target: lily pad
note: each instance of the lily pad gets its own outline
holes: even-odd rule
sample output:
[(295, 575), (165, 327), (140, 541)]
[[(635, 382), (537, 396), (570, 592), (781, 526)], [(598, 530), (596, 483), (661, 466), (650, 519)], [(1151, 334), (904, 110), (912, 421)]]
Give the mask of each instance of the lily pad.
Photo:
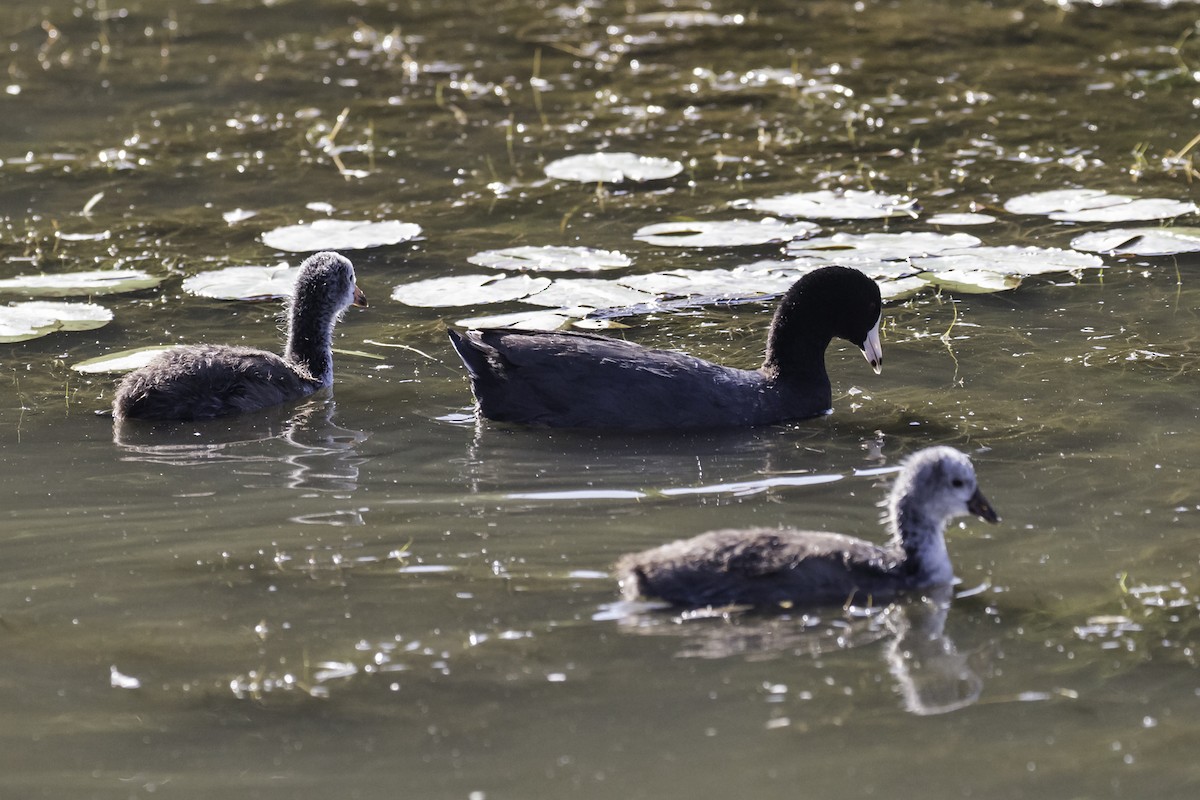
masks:
[(559, 330), (569, 325), (572, 321), (585, 315), (591, 309), (544, 309), (524, 311), (498, 315), (468, 318), (456, 321), (456, 325), (468, 328), (509, 328), (527, 330)]
[(1014, 289), (1021, 284), (1021, 278), (980, 269), (947, 269), (937, 272), (925, 272), (918, 276), (932, 284), (951, 291), (963, 293), (989, 293)]
[(856, 261), (901, 260), (917, 256), (932, 255), (950, 250), (957, 250), (979, 246), (981, 242), (980, 238), (964, 233), (945, 234), (933, 232), (903, 232), (855, 234), (837, 233), (830, 236), (790, 244), (787, 248), (789, 254), (799, 256), (833, 257), (844, 263), (852, 263)]
[(1084, 234), (1071, 240), (1071, 247), (1080, 251), (1113, 254), (1148, 256), (1167, 255), (1200, 251), (1200, 227), (1163, 227), (1159, 228), (1121, 228)]
[(301, 268), (282, 263), (275, 266), (250, 266), (232, 267), (199, 273), (184, 280), (181, 287), (190, 294), (217, 299), (262, 301), (290, 296)]
[(259, 212), (237, 208), (222, 214), (222, 218), (227, 224), (232, 225), (242, 222), (257, 216)]
[(911, 297), (930, 285), (930, 282), (920, 275), (914, 275), (893, 280), (878, 281), (882, 299), (885, 302), (894, 302)]
[(391, 298), (407, 305), (421, 307), (459, 307), (518, 300), (543, 290), (551, 284), (551, 279), (545, 277), (490, 275), (465, 275), (432, 279), (396, 286)]
[(653, 302), (656, 296), (611, 281), (583, 278), (585, 279), (557, 279), (542, 291), (522, 298), (522, 302), (545, 307), (583, 306), (594, 308), (609, 308)]
[(313, 252), (321, 250), (356, 250), (398, 244), (415, 238), (421, 234), (421, 228), (418, 224), (395, 221), (361, 221), (321, 219), (311, 223), (286, 226), (264, 233), (261, 238), (264, 244), (275, 249), (291, 252)]
[(68, 242), (105, 241), (111, 238), (111, 232), (106, 230), (97, 232), (81, 232), (73, 233), (61, 231), (57, 231), (54, 236), (61, 241)]
[(1007, 276), (1026, 276), (1057, 272), (1069, 272), (1090, 268), (1103, 267), (1103, 261), (1097, 256), (1062, 249), (1050, 248), (1008, 246), (1004, 247), (981, 247), (924, 257), (912, 257), (911, 264), (923, 272), (939, 274), (952, 271), (961, 272), (980, 270)]
[(81, 331), (99, 328), (111, 321), (113, 316), (111, 311), (97, 304), (50, 301), (29, 301), (0, 306), (0, 342), (7, 343), (24, 341), (41, 337), (57, 331)]
[(1126, 195), (1112, 194), (1099, 190), (1081, 189), (1067, 189), (1032, 193), (1015, 197), (1005, 203), (1005, 210), (1013, 214), (1043, 215), (1057, 221), (1084, 222), (1118, 222), (1168, 218), (1196, 212), (1198, 208), (1194, 203), (1163, 198), (1138, 198)]
[(101, 295), (135, 291), (152, 288), (160, 284), (164, 279), (139, 270), (106, 270), (48, 275), (44, 274), (19, 276), (0, 280), (0, 292), (18, 293), (25, 296), (48, 297), (63, 297), (77, 295)]
[(597, 153), (576, 155), (554, 161), (546, 165), (545, 174), (552, 179), (588, 183), (619, 183), (625, 181), (641, 182), (668, 179), (682, 172), (683, 166), (680, 162), (668, 159), (642, 156), (627, 152)]
[(503, 270), (515, 269), (529, 271), (563, 271), (592, 272), (632, 266), (633, 261), (620, 251), (598, 249), (585, 247), (547, 246), (525, 246), (481, 252), (467, 258), (468, 262), (480, 266)]
[(657, 296), (680, 297), (703, 295), (718, 297), (752, 297), (756, 294), (773, 295), (785, 292), (807, 270), (789, 271), (768, 271), (740, 267), (732, 269), (692, 270), (683, 269), (618, 278), (618, 283), (640, 291), (651, 293)]
[(738, 201), (734, 205), (774, 215), (820, 219), (880, 219), (898, 215), (917, 217), (918, 206), (915, 200), (907, 196), (886, 194), (872, 191), (848, 190), (843, 191), (819, 190), (819, 191), (791, 193), (756, 200)]
[(76, 363), (70, 368), (74, 371), (86, 374), (115, 373), (125, 373), (146, 365), (161, 353), (174, 348), (171, 346), (149, 346), (140, 348), (125, 350), (108, 354)]
[(639, 229), (634, 235), (635, 239), (659, 246), (677, 247), (738, 247), (790, 241), (808, 236), (820, 230), (819, 226), (808, 222), (783, 222), (770, 218), (760, 220), (737, 220), (702, 222), (673, 222), (652, 224)]
[(934, 215), (926, 219), (927, 223), (932, 225), (955, 226), (970, 226), (990, 224), (996, 222), (996, 217), (988, 214), (962, 212), (964, 213), (943, 213)]

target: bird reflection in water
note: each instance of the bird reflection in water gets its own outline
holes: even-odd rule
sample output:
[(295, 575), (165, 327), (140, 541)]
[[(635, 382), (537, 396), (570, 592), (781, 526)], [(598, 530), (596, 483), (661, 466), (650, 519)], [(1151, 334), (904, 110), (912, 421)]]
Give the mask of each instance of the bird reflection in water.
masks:
[(243, 485), (247, 487), (278, 486), (279, 467), (283, 470), (283, 484), (288, 488), (321, 491), (347, 491), (357, 489), (360, 465), (366, 460), (358, 450), (371, 434), (338, 426), (333, 420), (336, 410), (335, 400), (318, 394), (297, 406), (271, 408), (261, 412), (202, 422), (155, 422), (120, 420), (114, 421), (114, 443), (122, 453), (121, 460), (180, 466), (190, 466), (226, 462), (239, 463), (238, 473), (250, 480)]
[(816, 657), (884, 642), (883, 657), (907, 712), (918, 715), (939, 715), (964, 708), (978, 702), (985, 682), (976, 667), (981, 652), (960, 653), (953, 639), (944, 632), (953, 597), (949, 587), (875, 608), (817, 609), (780, 614), (766, 614), (736, 607), (668, 613), (662, 604), (626, 601), (604, 606), (596, 619), (615, 619), (623, 632), (638, 635), (676, 636), (684, 641), (677, 657), (715, 659), (733, 657), (761, 660), (790, 655)]

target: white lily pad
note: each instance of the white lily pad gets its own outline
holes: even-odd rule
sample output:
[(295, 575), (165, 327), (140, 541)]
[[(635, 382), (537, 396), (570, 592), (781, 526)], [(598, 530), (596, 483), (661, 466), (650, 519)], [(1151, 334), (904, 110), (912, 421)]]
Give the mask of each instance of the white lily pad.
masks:
[(290, 296), (301, 268), (282, 263), (275, 266), (241, 266), (203, 272), (185, 279), (182, 284), (183, 290), (193, 295), (226, 300), (268, 300)]
[(793, 272), (781, 271), (776, 272), (739, 267), (732, 269), (693, 270), (683, 269), (623, 277), (616, 282), (634, 289), (660, 296), (684, 297), (702, 295), (718, 297), (751, 297), (756, 294), (773, 295), (787, 291), (805, 270)]
[(99, 328), (111, 321), (113, 316), (110, 310), (96, 304), (52, 301), (29, 301), (0, 306), (0, 342), (7, 343), (24, 341), (41, 337), (57, 331), (81, 331)]
[(551, 280), (545, 277), (490, 275), (457, 276), (424, 280), (398, 286), (393, 290), (392, 298), (407, 305), (421, 307), (459, 307), (518, 300), (543, 290), (551, 284)]
[(738, 201), (735, 205), (774, 215), (820, 219), (880, 219), (897, 215), (917, 217), (917, 202), (908, 196), (887, 194), (871, 191), (849, 190), (842, 191), (820, 190), (818, 191), (792, 193), (746, 201)]
[(626, 152), (611, 153), (610, 152), (575, 155), (554, 161), (546, 165), (545, 174), (553, 179), (589, 183), (619, 183), (625, 181), (644, 182), (671, 178), (683, 171), (683, 166), (680, 162), (670, 159), (641, 156)]
[(222, 214), (222, 218), (227, 224), (232, 225), (242, 222), (257, 216), (259, 212), (237, 208)]
[(659, 246), (677, 247), (731, 247), (748, 246), (789, 241), (811, 235), (821, 229), (817, 225), (807, 222), (784, 222), (770, 218), (760, 220), (736, 220), (701, 222), (676, 222), (658, 223), (643, 227), (633, 234), (635, 239)]
[(581, 308), (579, 309), (544, 309), (524, 311), (505, 314), (468, 318), (456, 321), (457, 326), (469, 328), (509, 328), (527, 330), (560, 330), (586, 314), (591, 309)]
[(1020, 285), (1021, 278), (980, 269), (947, 269), (937, 272), (925, 272), (918, 276), (932, 284), (951, 291), (963, 293), (988, 293), (1013, 289)]
[(613, 308), (653, 302), (656, 296), (611, 281), (583, 278), (581, 279), (556, 279), (542, 291), (522, 298), (522, 302), (534, 305), (549, 307), (586, 306), (593, 308)]
[(86, 374), (115, 373), (125, 373), (146, 365), (161, 353), (174, 348), (173, 346), (149, 346), (140, 348), (125, 350), (108, 354), (76, 363), (70, 368), (74, 371)]
[(105, 241), (111, 238), (111, 232), (107, 230), (96, 232), (86, 232), (72, 233), (60, 231), (56, 231), (55, 235), (60, 241), (69, 242), (96, 241)]
[(1055, 248), (1006, 246), (1008, 247), (979, 247), (961, 251), (954, 251), (926, 257), (912, 257), (911, 264), (921, 271), (940, 274), (950, 271), (961, 272), (979, 270), (1010, 276), (1026, 276), (1057, 272), (1071, 272), (1083, 269), (1103, 267), (1103, 261), (1097, 256)]
[(894, 302), (911, 297), (930, 285), (929, 281), (919, 275), (915, 275), (892, 280), (880, 281), (878, 282), (883, 302)]
[(163, 279), (140, 270), (103, 270), (49, 275), (45, 274), (18, 276), (0, 280), (0, 292), (18, 293), (27, 296), (50, 297), (63, 297), (75, 295), (101, 295), (135, 291), (152, 288), (160, 284)]
[(1057, 221), (1084, 222), (1118, 222), (1168, 218), (1196, 212), (1198, 208), (1194, 203), (1164, 198), (1138, 198), (1126, 195), (1112, 194), (1099, 190), (1083, 189), (1067, 189), (1032, 193), (1015, 197), (1005, 203), (1005, 211), (1016, 214), (1043, 215)]
[(1148, 256), (1167, 255), (1200, 251), (1200, 227), (1164, 227), (1160, 228), (1121, 228), (1084, 234), (1071, 240), (1071, 247), (1077, 250), (1099, 253)]
[(877, 233), (855, 234), (837, 233), (830, 236), (788, 244), (787, 250), (790, 255), (833, 258), (843, 263), (853, 263), (858, 261), (901, 260), (917, 256), (932, 255), (950, 250), (956, 250), (975, 247), (981, 244), (981, 239), (966, 233), (945, 234), (934, 232), (902, 232), (898, 233)]
[(515, 269), (529, 271), (563, 271), (592, 272), (632, 266), (632, 260), (622, 252), (584, 247), (550, 246), (524, 246), (492, 251), (483, 251), (467, 258), (468, 262), (480, 266), (503, 270)]
[(964, 213), (940, 213), (927, 218), (926, 222), (931, 225), (956, 226), (970, 226), (990, 224), (996, 222), (996, 217), (988, 214), (962, 212)]
[(261, 237), (264, 244), (275, 249), (291, 252), (313, 252), (323, 250), (356, 250), (398, 244), (415, 238), (421, 234), (421, 228), (418, 224), (395, 221), (361, 221), (321, 219), (311, 223), (285, 226), (265, 233)]

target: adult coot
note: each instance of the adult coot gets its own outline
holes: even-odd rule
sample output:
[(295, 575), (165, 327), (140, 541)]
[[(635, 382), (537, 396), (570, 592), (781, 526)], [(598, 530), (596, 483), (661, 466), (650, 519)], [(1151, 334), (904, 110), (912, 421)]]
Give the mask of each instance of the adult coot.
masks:
[(480, 415), (493, 420), (557, 427), (630, 428), (684, 428), (755, 426), (820, 415), (831, 408), (831, 387), (824, 363), (824, 353), (834, 335), (859, 346), (877, 374), (882, 364), (880, 340), (881, 296), (877, 284), (858, 270), (832, 265), (804, 275), (783, 295), (770, 326), (764, 363), (757, 371), (729, 368), (676, 352), (651, 349), (622, 340), (590, 334), (492, 329), (448, 332), (453, 345), (468, 370)]
[(334, 252), (320, 252), (304, 260), (287, 311), (287, 341), (283, 357), (259, 349), (225, 345), (201, 345), (178, 347), (163, 353), (150, 363), (126, 376), (118, 385), (112, 411), (116, 419), (196, 420), (255, 410), (304, 397), (333, 383), (332, 335), (335, 324), (350, 305), (367, 306), (366, 299), (356, 285), (353, 266), (348, 259)]
[(884, 547), (843, 534), (777, 529), (719, 530), (621, 558), (616, 566), (624, 597), (662, 599), (678, 606), (693, 607), (736, 605), (764, 606), (868, 603), (888, 600), (904, 592), (949, 585), (954, 577), (943, 534), (949, 520), (970, 513), (994, 524), (999, 518), (977, 486), (975, 473), (967, 456), (950, 447), (932, 447), (918, 452), (905, 461), (886, 502), (885, 523), (892, 537)]

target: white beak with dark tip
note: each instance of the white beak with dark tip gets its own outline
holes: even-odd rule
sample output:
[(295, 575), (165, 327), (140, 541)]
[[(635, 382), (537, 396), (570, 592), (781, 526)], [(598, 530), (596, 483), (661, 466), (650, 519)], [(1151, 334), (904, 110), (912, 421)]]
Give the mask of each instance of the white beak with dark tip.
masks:
[(880, 339), (880, 326), (882, 318), (882, 313), (874, 326), (868, 333), (864, 341), (860, 346), (866, 359), (869, 363), (876, 374), (880, 374), (882, 367), (882, 351)]

